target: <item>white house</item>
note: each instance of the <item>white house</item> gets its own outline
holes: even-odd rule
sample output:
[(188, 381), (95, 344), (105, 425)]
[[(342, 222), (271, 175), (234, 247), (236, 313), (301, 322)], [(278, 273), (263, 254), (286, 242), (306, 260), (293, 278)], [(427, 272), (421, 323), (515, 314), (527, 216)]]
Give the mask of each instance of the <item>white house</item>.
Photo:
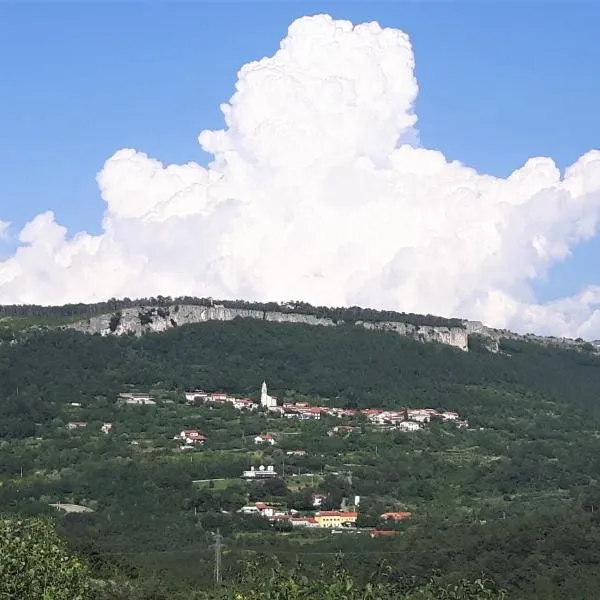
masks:
[(441, 416), (444, 421), (455, 421), (459, 419), (459, 417), (458, 413), (446, 411), (441, 413)]
[(80, 429), (87, 428), (88, 423), (86, 422), (69, 422), (66, 427), (69, 430)]
[(146, 394), (120, 393), (117, 401), (121, 404), (132, 405), (155, 405), (156, 401), (150, 396)]
[(399, 430), (409, 432), (417, 431), (421, 429), (421, 425), (419, 423), (412, 421), (405, 421), (398, 423), (398, 425), (397, 426)]
[(275, 471), (273, 466), (267, 466), (266, 468), (262, 465), (257, 469), (253, 466), (251, 466), (250, 470), (244, 471), (243, 472), (241, 477), (245, 479), (263, 479), (277, 477), (278, 473)]
[(253, 514), (257, 515), (261, 513), (255, 504), (251, 504), (253, 505), (246, 505), (241, 507), (237, 512), (242, 514), (249, 515)]
[(100, 429), (102, 433), (107, 434), (112, 430), (113, 424), (107, 422), (102, 425)]
[(197, 430), (191, 430), (187, 429), (180, 432), (174, 439), (179, 439), (184, 440), (186, 444), (191, 445), (203, 445), (207, 439), (204, 435), (200, 434)]
[(257, 444), (269, 444), (272, 446), (276, 444), (276, 442), (272, 435), (268, 434), (263, 434), (256, 436), (254, 439), (254, 443)]
[(256, 502), (256, 503), (244, 506), (236, 512), (244, 514), (255, 514), (260, 515), (264, 517), (271, 517), (275, 515), (276, 509), (275, 507), (269, 504), (262, 502)]
[(190, 391), (185, 391), (185, 398), (187, 403), (192, 404), (198, 402), (204, 402), (208, 399), (208, 394), (201, 390), (194, 390)]
[(421, 423), (429, 423), (431, 419), (430, 413), (424, 410), (420, 410), (409, 410), (408, 415), (409, 419)]
[(251, 400), (246, 398), (238, 399), (240, 398), (233, 398), (232, 403), (233, 407), (239, 410), (255, 410), (258, 405)]
[(321, 507), (323, 502), (327, 499), (327, 495), (326, 494), (314, 493), (311, 497), (313, 507)]

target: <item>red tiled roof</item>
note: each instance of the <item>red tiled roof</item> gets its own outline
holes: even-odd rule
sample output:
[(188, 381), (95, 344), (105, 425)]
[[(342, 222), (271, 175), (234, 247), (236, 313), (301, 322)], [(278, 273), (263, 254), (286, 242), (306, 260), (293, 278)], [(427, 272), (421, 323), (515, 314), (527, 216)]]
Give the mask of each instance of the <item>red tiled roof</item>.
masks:
[(305, 516), (303, 517), (290, 517), (289, 521), (290, 520), (292, 521), (299, 522), (316, 523), (316, 519), (312, 516)]
[(391, 535), (395, 535), (399, 533), (398, 531), (394, 530), (382, 530), (376, 529), (372, 531), (371, 536), (374, 537)]
[(388, 512), (381, 515), (381, 518), (386, 519), (395, 520), (393, 521), (398, 521), (406, 519), (410, 519), (413, 515), (409, 512)]

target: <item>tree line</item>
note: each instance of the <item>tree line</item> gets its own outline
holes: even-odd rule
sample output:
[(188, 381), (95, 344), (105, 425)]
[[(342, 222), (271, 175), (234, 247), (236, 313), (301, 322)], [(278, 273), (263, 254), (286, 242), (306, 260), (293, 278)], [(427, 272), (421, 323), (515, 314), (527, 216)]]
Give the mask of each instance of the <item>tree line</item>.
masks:
[(109, 313), (116, 313), (125, 309), (139, 307), (164, 307), (180, 305), (191, 305), (208, 307), (221, 304), (227, 308), (253, 310), (267, 312), (277, 312), (302, 314), (331, 319), (337, 322), (353, 323), (357, 321), (368, 321), (377, 322), (388, 321), (401, 322), (418, 326), (456, 327), (463, 328), (465, 323), (459, 319), (392, 311), (382, 311), (354, 306), (350, 307), (335, 307), (313, 306), (305, 302), (293, 301), (283, 303), (271, 302), (250, 302), (242, 300), (216, 300), (212, 298), (184, 296), (180, 297), (159, 296), (147, 298), (133, 299), (127, 298), (119, 299), (113, 298), (103, 302), (88, 304), (83, 303), (67, 304), (59, 306), (23, 305), (0, 305), (0, 317), (54, 318), (59, 317), (78, 318), (83, 319)]

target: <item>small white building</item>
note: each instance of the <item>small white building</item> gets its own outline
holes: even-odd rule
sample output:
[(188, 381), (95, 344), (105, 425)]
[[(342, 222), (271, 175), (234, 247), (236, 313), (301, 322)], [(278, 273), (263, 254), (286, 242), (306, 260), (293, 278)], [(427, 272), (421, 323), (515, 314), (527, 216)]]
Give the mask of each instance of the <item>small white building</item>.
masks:
[(259, 406), (251, 400), (246, 398), (234, 398), (232, 401), (232, 406), (238, 410), (254, 410)]
[(244, 506), (236, 512), (246, 514), (253, 514), (260, 515), (267, 518), (275, 515), (276, 509), (275, 507), (269, 504), (262, 502), (256, 502), (256, 503)]
[(88, 423), (86, 422), (69, 422), (66, 427), (69, 430), (82, 429), (87, 428)]
[(185, 392), (185, 399), (188, 404), (193, 404), (197, 402), (205, 402), (208, 398), (208, 394), (201, 390), (192, 390)]
[(147, 394), (127, 393), (120, 393), (118, 399), (119, 404), (134, 405), (155, 405), (156, 403), (155, 399)]
[(402, 431), (408, 432), (412, 432), (417, 431), (421, 429), (421, 425), (418, 423), (414, 421), (403, 421), (399, 423), (398, 422), (397, 428)]
[(459, 417), (458, 413), (454, 412), (447, 411), (441, 413), (441, 416), (444, 421), (455, 421), (459, 419)]
[(408, 416), (410, 420), (420, 423), (429, 423), (431, 419), (429, 412), (422, 410), (408, 410)]
[(317, 508), (322, 506), (323, 502), (327, 499), (327, 495), (325, 494), (316, 493), (312, 494), (311, 499), (313, 507)]
[(206, 442), (207, 438), (196, 430), (187, 429), (180, 432), (174, 439), (179, 439), (184, 441), (188, 445), (202, 445)]
[(274, 469), (274, 467), (270, 465), (266, 467), (262, 465), (257, 469), (252, 465), (249, 470), (243, 472), (241, 477), (245, 479), (260, 479), (273, 478), (278, 476), (278, 473)]
[(100, 429), (102, 433), (107, 434), (112, 430), (113, 424), (107, 422), (102, 425)]
[(276, 442), (272, 435), (268, 434), (263, 434), (256, 436), (254, 439), (254, 443), (258, 445), (259, 444), (268, 444), (272, 446), (276, 444)]

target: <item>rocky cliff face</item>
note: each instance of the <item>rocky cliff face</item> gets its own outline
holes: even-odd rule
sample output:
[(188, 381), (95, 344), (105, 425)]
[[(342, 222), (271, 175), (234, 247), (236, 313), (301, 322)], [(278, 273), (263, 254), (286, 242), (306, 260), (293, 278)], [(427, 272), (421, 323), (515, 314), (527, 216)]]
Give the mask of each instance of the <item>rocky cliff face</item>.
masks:
[(394, 331), (399, 334), (421, 342), (436, 342), (445, 344), (456, 347), (464, 351), (468, 351), (468, 334), (466, 329), (459, 327), (446, 327), (418, 326), (401, 322), (363, 322), (359, 321), (355, 324), (361, 325), (367, 329), (385, 331)]
[[(218, 305), (208, 307), (192, 305), (174, 305), (166, 307), (138, 307), (125, 309), (117, 313), (98, 316), (67, 326), (83, 333), (107, 335), (121, 335), (131, 333), (138, 335), (153, 332), (162, 332), (181, 325), (211, 321), (230, 321), (236, 318), (249, 318), (275, 322), (299, 323), (317, 326), (334, 326), (338, 325), (332, 319), (303, 314), (228, 308)], [(421, 342), (439, 342), (468, 352), (468, 329), (461, 327), (446, 327), (418, 326), (401, 322), (377, 322), (357, 321), (356, 324), (370, 330), (391, 331)]]
[[(252, 309), (230, 308), (217, 304), (210, 306), (180, 304), (162, 307), (138, 307), (128, 308), (113, 314), (106, 314), (75, 323), (66, 327), (89, 334), (114, 335), (132, 334), (139, 335), (154, 332), (162, 332), (181, 325), (211, 321), (229, 321), (239, 318), (248, 318), (274, 322), (301, 323), (314, 326), (325, 326), (334, 327), (339, 324), (332, 319), (306, 314), (277, 312)], [(369, 330), (392, 331), (420, 342), (437, 342), (468, 351), (470, 339), (494, 354), (500, 352), (500, 339), (521, 340), (540, 344), (590, 352), (600, 354), (600, 343), (589, 343), (582, 340), (539, 336), (531, 334), (521, 335), (510, 331), (490, 328), (479, 322), (465, 320), (460, 327), (417, 325), (396, 321), (357, 321), (355, 324)]]

